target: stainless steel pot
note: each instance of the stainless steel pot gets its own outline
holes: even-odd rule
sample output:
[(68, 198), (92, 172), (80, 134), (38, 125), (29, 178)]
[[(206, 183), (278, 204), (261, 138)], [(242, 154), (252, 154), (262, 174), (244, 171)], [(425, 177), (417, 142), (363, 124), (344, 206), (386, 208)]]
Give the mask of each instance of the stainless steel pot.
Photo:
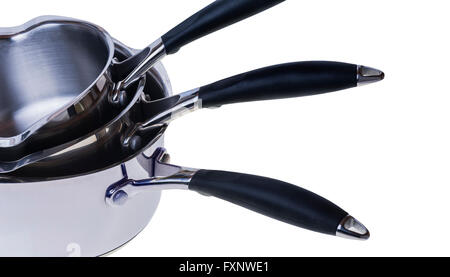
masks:
[[(6, 61), (1, 67), (3, 82), (2, 92), (6, 100), (0, 106), (1, 133), (20, 133), (12, 136), (0, 138), (0, 173), (11, 171), (44, 158), (70, 146), (97, 132), (121, 118), (138, 99), (140, 83), (134, 82), (153, 67), (164, 55), (174, 53), (182, 46), (202, 36), (266, 9), (283, 1), (279, 0), (253, 1), (249, 0), (235, 1), (218, 0), (180, 24), (149, 46), (123, 61), (113, 60), (114, 42), (104, 30), (93, 24), (73, 19), (56, 17), (39, 18), (19, 28), (4, 30), (0, 38), (0, 57)], [(159, 101), (150, 101), (145, 109), (152, 118), (131, 131), (125, 141), (127, 145), (133, 138), (134, 132), (166, 123), (182, 110), (216, 106), (230, 103), (301, 96), (327, 92), (353, 87), (362, 82), (382, 80), (383, 72), (367, 67), (333, 62), (310, 62), (280, 65), (242, 74)], [(61, 108), (57, 107), (70, 97), (74, 98)], [(42, 112), (51, 114), (35, 122)], [(80, 95), (80, 88), (88, 87)]]
[[(0, 219), (4, 224), (5, 228), (0, 229), (0, 256), (96, 256), (104, 254), (124, 244), (138, 234), (146, 225), (153, 215), (158, 204), (161, 189), (188, 189), (215, 196), (286, 222), (329, 234), (362, 239), (368, 239), (369, 233), (365, 227), (341, 209), (330, 202), (312, 193), (282, 182), (266, 178), (236, 173), (199, 170), (181, 167), (168, 164), (168, 156), (163, 148), (163, 135), (166, 125), (153, 128), (144, 130), (140, 135), (142, 141), (133, 149), (121, 147), (122, 140), (120, 132), (107, 136), (98, 135), (94, 138), (96, 142), (67, 150), (54, 156), (7, 174), (0, 175)], [(163, 98), (171, 95), (169, 80), (162, 66), (158, 64), (146, 80), (154, 85), (146, 88), (153, 98)], [(123, 45), (117, 42), (117, 49), (130, 53)], [(325, 221), (329, 221), (332, 217), (331, 230)]]
[[(129, 175), (138, 178), (148, 178), (148, 173), (140, 164), (137, 158), (133, 159), (137, 154), (142, 159), (146, 159), (142, 152), (149, 144), (153, 145), (147, 150), (150, 152), (163, 145), (163, 128), (144, 138), (148, 140), (141, 148), (130, 153), (129, 150), (115, 147), (114, 155), (109, 156), (105, 153), (111, 153), (108, 141), (116, 141), (114, 137), (108, 136), (101, 145), (105, 147), (98, 160), (95, 155), (98, 151), (91, 152), (92, 145), (77, 147), (76, 151), (68, 149), (65, 153), (58, 153), (66, 158), (66, 164), (57, 161), (58, 166), (53, 165), (51, 158), (33, 165), (37, 173), (31, 173), (34, 169), (26, 167), (9, 175), (0, 175), (0, 191), (2, 195), (0, 202), (0, 219), (3, 223), (0, 229), (0, 256), (96, 256), (104, 254), (124, 244), (138, 234), (152, 218), (160, 199), (160, 192), (156, 191), (139, 196), (118, 209), (105, 203), (105, 193), (109, 185), (123, 179), (122, 168), (126, 168)], [(164, 97), (171, 93), (170, 83), (162, 64), (154, 66), (151, 76), (153, 80), (152, 93), (155, 97)], [(70, 162), (73, 151), (80, 153), (90, 153), (91, 157), (82, 163)], [(129, 55), (132, 51), (118, 42), (117, 49)]]
[[(335, 62), (313, 61), (311, 62), (298, 62), (273, 66), (256, 70), (238, 75), (204, 86), (162, 99), (154, 99), (143, 98), (140, 105), (147, 119), (135, 125), (135, 129), (130, 130), (124, 139), (124, 145), (133, 144), (133, 140), (139, 139), (134, 133), (168, 123), (172, 119), (187, 110), (194, 110), (201, 107), (211, 107), (240, 102), (303, 96), (340, 90), (356, 86), (362, 82), (378, 80), (383, 72), (363, 66)], [(49, 156), (85, 139), (93, 134), (102, 132), (118, 121), (126, 120), (130, 113), (130, 109), (138, 100), (145, 81), (143, 76), (139, 82), (135, 82), (124, 90), (120, 102), (124, 108), (110, 106), (108, 92), (99, 97), (97, 105), (85, 106), (79, 103), (73, 107), (81, 112), (68, 119), (54, 118), (56, 125), (48, 124), (40, 129), (25, 142), (12, 147), (0, 147), (0, 173), (9, 172)], [(52, 35), (61, 28), (83, 28), (84, 24), (92, 26), (87, 23), (59, 18), (43, 18), (28, 26), (33, 31), (27, 31), (27, 36), (32, 36), (35, 31), (39, 33), (38, 37), (44, 36), (41, 32), (47, 32)], [(115, 51), (114, 56), (117, 64), (131, 59), (121, 56)], [(48, 89), (43, 92), (57, 95), (57, 91)], [(26, 80), (17, 79), (17, 86), (21, 88), (20, 81), (26, 84)], [(15, 101), (22, 98), (18, 96), (9, 98)], [(84, 32), (75, 31), (76, 35)], [(20, 36), (16, 31), (14, 37)], [(147, 72), (153, 73), (151, 67)], [(15, 55), (5, 55), (10, 58)], [(10, 126), (7, 121), (4, 126)], [(71, 34), (65, 30), (64, 34)], [(368, 76), (367, 71), (373, 75)], [(153, 78), (148, 82), (154, 82)], [(83, 58), (78, 55), (79, 60)], [(25, 48), (24, 53), (28, 53)], [(36, 73), (33, 69), (31, 73)]]
[(107, 105), (107, 92), (111, 90), (113, 85), (110, 76), (105, 74), (109, 67), (109, 62), (114, 56), (114, 43), (103, 30), (96, 26), (85, 22), (72, 21), (68, 18), (51, 16), (45, 16), (36, 18), (18, 27), (0, 28), (0, 57), (3, 62), (0, 67), (0, 89), (3, 100), (0, 104), (0, 119), (2, 123), (0, 130), (0, 147), (4, 148), (17, 146), (32, 135), (50, 137), (50, 131), (53, 136), (58, 135), (58, 128), (65, 130), (68, 126), (77, 127), (79, 119), (73, 119), (81, 116), (88, 117), (85, 123), (91, 126), (89, 115), (97, 116), (101, 114), (106, 118), (111, 112), (115, 117), (125, 106), (121, 108)]
[(218, 0), (185, 21), (125, 62), (114, 63), (114, 41), (105, 30), (91, 23), (68, 18), (52, 17), (37, 18), (19, 27), (0, 30), (0, 90), (2, 94), (2, 101), (0, 105), (0, 147), (5, 148), (18, 146), (33, 135), (48, 141), (59, 132), (66, 132), (70, 125), (70, 130), (77, 130), (79, 137), (86, 134), (85, 130), (92, 131), (101, 126), (89, 116), (100, 110), (101, 117), (106, 117), (110, 112), (114, 114), (123, 109), (134, 97), (125, 91), (132, 83), (141, 77), (164, 56), (175, 52), (182, 46), (196, 39), (262, 11), (283, 1), (281, 0), (269, 0), (259, 1), (243, 0), (238, 2), (223, 0)]
[[(114, 126), (120, 126), (127, 121), (132, 113), (131, 109), (140, 98), (146, 82), (145, 76), (138, 82), (126, 90), (131, 99), (122, 101), (123, 107), (114, 106), (103, 103), (107, 95), (99, 96), (99, 100), (90, 98), (89, 105), (85, 106), (81, 102), (69, 110), (75, 113), (88, 110), (81, 115), (71, 117), (69, 112), (60, 114), (52, 119), (55, 124), (48, 124), (44, 127), (36, 131), (35, 135), (29, 138), (26, 143), (22, 143), (12, 147), (0, 148), (0, 173), (10, 172), (26, 165), (40, 160), (81, 142), (94, 135), (100, 136), (105, 130)], [(123, 60), (130, 55), (129, 51), (125, 56), (124, 49), (119, 45), (115, 45), (115, 49), (114, 57), (118, 60)], [(149, 80), (148, 86), (162, 86), (163, 82), (154, 77)], [(54, 22), (47, 18), (41, 18), (33, 23), (31, 27), (37, 24), (50, 24), (47, 22)], [(156, 69), (150, 69), (149, 74), (155, 76), (159, 76)], [(9, 98), (12, 101), (20, 102), (21, 96), (16, 96)], [(9, 106), (10, 102), (6, 101), (0, 104), (9, 108), (14, 107), (13, 105)], [(34, 111), (28, 109), (29, 117), (33, 117)], [(8, 121), (2, 122), (1, 126), (8, 126)], [(46, 90), (51, 96), (52, 90)], [(97, 103), (97, 105), (88, 106), (93, 103)], [(17, 87), (20, 81), (24, 81), (18, 79)], [(154, 67), (160, 68), (159, 64)], [(54, 31), (52, 27), (49, 31)], [(47, 127), (53, 127), (48, 130)], [(70, 118), (66, 120), (65, 117)]]

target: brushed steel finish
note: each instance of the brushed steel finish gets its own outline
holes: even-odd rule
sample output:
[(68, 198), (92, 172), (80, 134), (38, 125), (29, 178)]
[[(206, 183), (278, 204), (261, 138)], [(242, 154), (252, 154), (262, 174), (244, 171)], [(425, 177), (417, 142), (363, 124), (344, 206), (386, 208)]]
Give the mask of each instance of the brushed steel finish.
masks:
[[(5, 225), (0, 230), (0, 256), (98, 256), (108, 252), (124, 244), (138, 234), (147, 224), (155, 212), (160, 199), (160, 192), (156, 191), (141, 194), (127, 201), (127, 205), (119, 207), (112, 207), (104, 202), (105, 191), (109, 185), (123, 178), (120, 165), (92, 174), (59, 180), (24, 183), (0, 183), (0, 190), (0, 219)], [(135, 158), (125, 164), (129, 175), (135, 178), (147, 178), (148, 174), (140, 165)]]
[[(29, 180), (31, 176), (38, 180), (46, 179), (51, 180), (63, 175), (66, 177), (96, 172), (91, 169), (103, 168), (109, 165), (113, 162), (118, 165), (117, 161), (132, 157), (133, 151), (146, 145), (151, 145), (150, 141), (152, 141), (161, 136), (167, 126), (164, 125), (134, 132), (130, 139), (131, 143), (124, 145), (124, 138), (129, 136), (127, 135), (151, 117), (142, 112), (145, 108), (145, 101), (139, 101), (133, 105), (128, 110), (123, 112), (119, 118), (111, 123), (106, 125), (99, 131), (91, 133), (89, 136), (84, 136), (77, 139), (75, 144), (51, 148), (44, 154), (47, 155), (52, 150), (52, 155), (48, 158), (32, 163), (24, 167), (17, 168), (13, 173), (8, 173), (0, 174), (0, 177), (5, 176), (24, 176)], [(167, 73), (161, 63), (156, 65), (147, 73), (144, 87), (136, 92), (140, 97), (145, 94), (155, 99), (169, 97), (171, 93), (171, 88)], [(123, 56), (128, 56), (137, 51), (129, 49), (120, 42), (115, 41), (115, 45), (117, 52)], [(8, 166), (15, 163), (0, 162), (0, 166)], [(87, 160), (80, 160), (87, 156), (93, 156)], [(29, 160), (34, 157), (26, 157)]]
[[(98, 256), (109, 252), (124, 244), (134, 237), (148, 224), (157, 208), (161, 195), (160, 191), (144, 192), (128, 200), (126, 205), (119, 207), (113, 207), (105, 203), (105, 193), (110, 185), (123, 179), (123, 167), (130, 178), (145, 179), (150, 176), (145, 169), (152, 161), (143, 151), (150, 153), (163, 146), (163, 134), (164, 128), (155, 133), (149, 133), (147, 137), (143, 136), (141, 146), (132, 151), (126, 148), (116, 148), (111, 151), (117, 136), (97, 136), (91, 139), (96, 143), (81, 145), (8, 174), (0, 174), (0, 221), (4, 223), (4, 228), (0, 228), (0, 256)], [(150, 75), (158, 91), (153, 90), (152, 95), (163, 97), (171, 95), (171, 87), (167, 74), (161, 64), (157, 64)], [(117, 41), (115, 46), (126, 51), (133, 52)]]
[[(83, 141), (93, 136), (100, 136), (106, 129), (126, 123), (127, 117), (135, 102), (140, 99), (145, 82), (145, 78), (143, 78), (127, 91), (129, 98), (122, 103), (125, 107), (116, 107), (109, 104), (108, 97), (108, 93), (113, 85), (109, 80), (103, 83), (110, 83), (107, 86), (97, 86), (85, 97), (76, 105), (55, 117), (43, 127), (38, 130), (25, 142), (12, 147), (0, 148), (0, 173), (10, 172), (54, 154)], [(164, 82), (167, 83), (168, 79), (165, 77), (158, 77), (166, 73), (158, 63), (149, 73), (153, 82), (159, 84), (160, 88), (165, 88)], [(132, 52), (120, 43), (115, 40), (115, 54), (125, 58), (132, 55), (135, 51)], [(105, 79), (103, 77), (98, 80), (103, 82)], [(29, 105), (35, 107), (34, 103)], [(167, 80), (158, 80), (162, 78)]]
[(0, 147), (12, 147), (21, 143), (42, 127), (49, 124), (49, 129), (62, 127), (62, 123), (78, 114), (86, 112), (100, 101), (104, 92), (110, 90), (113, 83), (110, 79), (108, 71), (114, 52), (114, 43), (108, 34), (98, 26), (85, 22), (63, 17), (46, 16), (34, 19), (19, 27), (7, 28), (0, 28), (0, 90), (2, 100), (0, 106)]

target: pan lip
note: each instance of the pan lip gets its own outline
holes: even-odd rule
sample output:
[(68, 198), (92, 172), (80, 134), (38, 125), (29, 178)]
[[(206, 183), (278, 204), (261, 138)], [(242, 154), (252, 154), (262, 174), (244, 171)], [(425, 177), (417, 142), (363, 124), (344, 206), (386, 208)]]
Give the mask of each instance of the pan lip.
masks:
[(73, 18), (53, 15), (44, 15), (32, 19), (19, 26), (7, 27), (0, 27), (0, 39), (11, 38), (26, 32), (37, 27), (48, 24), (63, 23), (82, 25), (95, 30), (98, 31), (99, 35), (103, 37), (109, 52), (108, 55), (108, 59), (103, 68), (92, 83), (68, 103), (64, 105), (54, 112), (45, 116), (42, 118), (36, 121), (19, 133), (13, 136), (7, 137), (0, 137), (0, 148), (13, 147), (23, 142), (39, 129), (53, 119), (59, 116), (69, 108), (87, 96), (91, 90), (91, 88), (97, 84), (111, 66), (113, 60), (115, 48), (114, 42), (112, 38), (106, 30), (99, 26), (89, 22)]
[(49, 177), (19, 176), (15, 177), (7, 174), (0, 174), (0, 186), (13, 186), (28, 185), (33, 184), (38, 185), (44, 183), (51, 183), (57, 185), (62, 182), (71, 181), (73, 182), (79, 178), (93, 176), (106, 171), (111, 170), (136, 159), (139, 164), (138, 157), (142, 155), (144, 158), (148, 159), (149, 157), (143, 153), (153, 147), (158, 148), (158, 142), (160, 142), (162, 147), (164, 135), (168, 125), (164, 125), (154, 137), (144, 146), (140, 149), (136, 151), (132, 154), (121, 160), (108, 164), (107, 166), (73, 174), (63, 175), (64, 176)]

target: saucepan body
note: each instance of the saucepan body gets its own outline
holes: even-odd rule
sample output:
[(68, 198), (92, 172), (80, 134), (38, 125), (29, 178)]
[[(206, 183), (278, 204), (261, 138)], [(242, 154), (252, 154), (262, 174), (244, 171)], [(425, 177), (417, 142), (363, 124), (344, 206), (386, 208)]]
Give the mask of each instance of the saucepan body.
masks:
[[(102, 255), (124, 244), (135, 236), (145, 227), (152, 217), (157, 207), (160, 197), (160, 192), (155, 191), (141, 194), (128, 201), (127, 205), (116, 207), (109, 205), (105, 202), (105, 192), (110, 185), (124, 178), (122, 165), (118, 165), (95, 173), (59, 180), (22, 183), (4, 183), (0, 183), (0, 220), (2, 224), (0, 231), (0, 256), (97, 256)], [(127, 169), (127, 174), (136, 178), (147, 178), (148, 174), (139, 163), (137, 159), (133, 159), (123, 165)], [(154, 145), (162, 144), (161, 140)]]
[[(322, 233), (366, 240), (370, 234), (364, 226), (335, 204), (305, 189), (275, 179), (239, 173), (189, 168), (171, 165), (163, 145), (163, 135), (168, 123), (176, 116), (201, 107), (212, 107), (233, 103), (312, 95), (354, 87), (362, 81), (383, 78), (381, 71), (369, 70), (369, 77), (365, 67), (335, 62), (302, 62), (278, 65), (248, 72), (172, 96), (169, 79), (159, 60), (163, 55), (175, 53), (178, 48), (209, 32), (204, 30), (215, 30), (281, 2), (277, 0), (233, 2), (218, 0), (141, 51), (135, 51), (112, 39), (103, 29), (89, 23), (66, 18), (39, 18), (20, 27), (0, 31), (0, 56), (5, 62), (0, 68), (0, 90), (7, 91), (4, 102), (0, 103), (0, 121), (5, 122), (0, 129), (0, 155), (3, 159), (7, 153), (21, 157), (36, 153), (40, 158), (26, 160), (16, 167), (4, 170), (0, 160), (0, 172), (11, 172), (0, 175), (0, 219), (4, 226), (0, 231), (0, 256), (96, 256), (104, 254), (126, 243), (142, 230), (151, 218), (159, 201), (161, 189), (187, 189), (222, 199), (284, 222)], [(219, 10), (220, 20), (199, 20), (205, 12), (215, 14)], [(203, 30), (202, 35), (190, 29), (192, 21), (197, 21), (197, 29)], [(41, 79), (43, 84), (33, 88)], [(229, 14), (238, 15), (235, 21)]]
[(120, 107), (108, 104), (107, 93), (112, 89), (114, 85), (109, 74), (109, 69), (113, 59), (115, 49), (113, 41), (105, 31), (97, 26), (86, 22), (68, 18), (52, 16), (43, 16), (32, 20), (18, 27), (0, 29), (0, 57), (2, 61), (0, 68), (0, 90), (2, 94), (2, 100), (0, 104), (0, 119), (3, 124), (0, 128), (1, 147), (12, 147), (18, 145), (34, 134), (42, 139), (58, 135), (58, 129), (78, 126), (80, 120), (89, 125), (89, 117), (101, 113), (104, 119), (111, 114), (116, 114)]
[[(222, 199), (281, 221), (322, 233), (364, 239), (369, 237), (369, 231), (346, 212), (331, 202), (309, 191), (288, 183), (270, 178), (231, 172), (188, 168), (172, 165), (168, 162), (168, 156), (163, 147), (163, 136), (167, 123), (142, 127), (141, 123), (151, 119), (155, 112), (163, 111), (162, 115), (171, 116), (178, 108), (178, 101), (169, 102), (175, 109), (164, 110), (159, 101), (172, 100), (169, 80), (161, 64), (157, 64), (145, 75), (145, 86), (138, 100), (122, 118), (85, 140), (52, 156), (9, 173), (0, 175), (0, 220), (7, 226), (0, 231), (0, 255), (7, 256), (95, 256), (105, 254), (132, 239), (150, 221), (158, 202), (161, 189), (187, 189)], [(125, 56), (134, 52), (116, 41), (116, 56)], [(181, 108), (189, 107), (191, 102), (182, 103)], [(156, 101), (149, 103), (148, 98)], [(183, 95), (174, 97), (183, 99)], [(257, 76), (262, 71), (256, 71)]]
[(0, 105), (0, 121), (4, 123), (0, 128), (0, 148), (16, 147), (32, 137), (47, 139), (54, 136), (63, 129), (78, 124), (85, 128), (94, 127), (96, 121), (88, 118), (99, 110), (104, 118), (110, 109), (113, 114), (132, 98), (124, 91), (133, 83), (139, 79), (165, 55), (177, 52), (179, 48), (199, 38), (279, 4), (282, 0), (251, 1), (247, 0), (236, 3), (224, 0), (217, 0), (187, 19), (159, 38), (123, 63), (114, 61), (114, 42), (110, 35), (102, 28), (94, 24), (71, 18), (48, 16), (37, 18), (17, 27), (0, 29), (0, 89), (3, 101)]
[[(145, 76), (124, 91), (127, 95), (114, 104), (110, 98), (110, 93), (114, 86), (109, 74), (110, 60), (123, 60), (135, 53), (114, 40), (109, 44), (110, 37), (97, 26), (81, 21), (57, 17), (40, 17), (16, 29), (6, 29), (10, 32), (0, 31), (0, 55), (5, 62), (0, 67), (0, 91), (4, 100), (0, 104), (0, 136), (11, 131), (20, 133), (12, 145), (2, 145), (6, 138), (0, 139), (0, 173), (10, 172), (54, 154), (77, 143), (94, 134), (127, 117), (131, 108), (141, 96), (145, 81)], [(159, 64), (148, 72), (154, 76), (148, 81), (148, 86), (160, 86), (164, 89), (164, 82), (158, 71), (163, 70)], [(32, 125), (37, 130), (28, 130), (29, 124), (40, 118), (43, 112), (50, 115), (39, 120)], [(73, 95), (80, 87), (90, 87), (79, 95)], [(97, 79), (88, 79), (98, 71), (101, 73)], [(70, 104), (65, 106), (61, 103), (65, 101)], [(77, 100), (70, 103), (71, 97)], [(40, 123), (45, 124), (37, 128)]]
[[(138, 234), (151, 219), (159, 202), (161, 192), (155, 191), (141, 194), (128, 201), (126, 205), (118, 207), (106, 204), (105, 193), (110, 185), (124, 179), (124, 168), (128, 176), (139, 179), (148, 178), (148, 173), (142, 165), (149, 159), (143, 152), (150, 153), (163, 145), (163, 133), (165, 128), (151, 130), (147, 133), (141, 135), (141, 141), (135, 150), (121, 145), (124, 125), (111, 125), (111, 130), (107, 130), (103, 136), (99, 133), (92, 137), (92, 143), (78, 145), (39, 162), (35, 163), (9, 174), (0, 174), (0, 220), (2, 224), (0, 231), (0, 256), (96, 256), (104, 254), (124, 244)], [(161, 64), (157, 64), (146, 76), (148, 85), (145, 90), (155, 98), (169, 96), (172, 90), (166, 71)], [(117, 51), (124, 55), (129, 55), (133, 51), (119, 42), (115, 41)], [(80, 160), (87, 155), (92, 158)]]

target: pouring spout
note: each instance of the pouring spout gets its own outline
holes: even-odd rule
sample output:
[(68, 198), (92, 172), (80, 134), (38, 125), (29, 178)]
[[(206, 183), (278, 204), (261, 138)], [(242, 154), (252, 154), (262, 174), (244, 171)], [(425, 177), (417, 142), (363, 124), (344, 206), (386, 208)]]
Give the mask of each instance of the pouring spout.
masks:
[(377, 69), (365, 66), (359, 65), (357, 67), (357, 85), (360, 86), (380, 81), (384, 79), (385, 75), (382, 71)]

